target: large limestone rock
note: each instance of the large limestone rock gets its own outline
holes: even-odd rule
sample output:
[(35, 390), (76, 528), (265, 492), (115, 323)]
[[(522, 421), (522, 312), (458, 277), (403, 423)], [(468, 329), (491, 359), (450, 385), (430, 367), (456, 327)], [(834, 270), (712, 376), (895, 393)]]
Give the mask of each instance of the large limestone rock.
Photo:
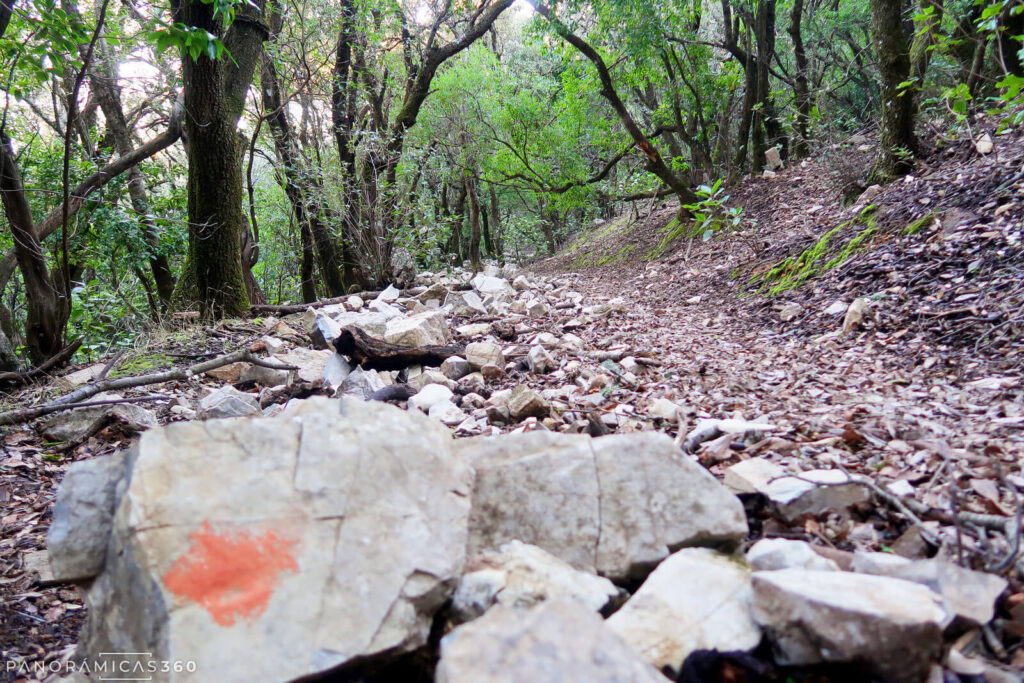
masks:
[(482, 300), (475, 292), (469, 291), (463, 292), (452, 292), (445, 298), (444, 305), (450, 308), (453, 315), (460, 316), (487, 315), (488, 311)]
[(484, 617), (459, 627), (441, 641), (441, 656), (435, 679), (438, 683), (564, 683), (568, 681), (586, 681), (590, 683), (665, 683), (666, 679), (656, 670), (646, 663), (603, 623), (600, 617), (576, 601), (556, 598), (529, 609), (519, 609), (503, 606), (494, 607)]
[[(128, 456), (131, 463), (116, 510), (101, 574), (84, 588), (91, 621), (83, 644), (88, 657), (104, 652), (151, 652), (154, 658), (186, 658), (194, 661), (204, 680), (290, 680), (332, 668), (358, 657), (414, 649), (426, 642), (433, 614), (449, 596), (464, 565), (471, 471), (452, 451), (450, 432), (422, 415), (378, 403), (318, 398), (291, 403), (277, 418), (181, 423), (148, 432)], [(188, 675), (172, 672), (155, 672), (153, 680), (184, 680)]]
[(925, 559), (913, 561), (887, 553), (856, 553), (852, 563), (852, 569), (858, 572), (898, 578), (924, 585), (941, 595), (948, 610), (973, 625), (987, 624), (994, 616), (996, 599), (1007, 589), (1008, 583), (1003, 577), (984, 572), (971, 570), (941, 559)]
[(456, 441), (456, 453), (476, 470), (468, 547), (471, 556), (515, 539), (536, 545), (580, 569), (594, 571), (613, 579), (641, 578), (674, 550), (687, 546), (739, 543), (748, 530), (741, 502), (722, 487), (710, 473), (680, 452), (666, 435), (647, 433), (613, 435), (595, 439), (582, 435), (534, 432), (508, 435), (499, 439), (483, 437)]
[(941, 654), (943, 629), (950, 620), (939, 597), (926, 587), (899, 579), (842, 572), (787, 569), (776, 571), (756, 572), (753, 576), (755, 619), (765, 628), (773, 642), (777, 661), (782, 664), (806, 665), (824, 662), (854, 662), (868, 666), (886, 681), (919, 683), (927, 678), (929, 669)]
[(406, 346), (421, 347), (432, 345), (445, 345), (452, 337), (443, 313), (435, 311), (425, 311), (403, 318), (397, 318), (389, 321), (384, 338), (387, 342)]
[(498, 604), (514, 607), (528, 607), (545, 600), (562, 597), (575, 599), (592, 611), (598, 612), (618, 597), (619, 591), (609, 580), (577, 569), (538, 547), (513, 540), (496, 551), (485, 551), (469, 561), (466, 574), (461, 578), (453, 597), (452, 608), (453, 620), (460, 623), (477, 618), (493, 605)]
[(499, 301), (505, 301), (513, 299), (516, 294), (515, 290), (509, 282), (503, 278), (488, 276), (482, 273), (475, 276), (470, 282), (475, 291), (483, 298), (491, 297)]
[(369, 311), (359, 312), (351, 311), (341, 313), (335, 316), (335, 321), (342, 327), (353, 327), (359, 329), (374, 338), (380, 339), (384, 338), (389, 318), (385, 314)]
[(753, 650), (761, 641), (761, 631), (751, 613), (753, 594), (750, 583), (750, 569), (740, 560), (704, 548), (689, 548), (675, 553), (659, 564), (636, 593), (608, 621), (608, 625), (649, 662), (660, 669), (668, 667), (677, 672), (686, 658), (695, 650), (714, 649), (721, 651)]

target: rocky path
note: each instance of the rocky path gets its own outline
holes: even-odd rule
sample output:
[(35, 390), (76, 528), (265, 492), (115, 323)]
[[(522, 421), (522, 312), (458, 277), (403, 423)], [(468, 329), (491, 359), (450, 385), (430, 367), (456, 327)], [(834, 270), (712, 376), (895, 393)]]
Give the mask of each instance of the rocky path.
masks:
[[(727, 276), (731, 259), (697, 254), (685, 260), (676, 255), (630, 270), (507, 272), (422, 274), (417, 286), (274, 318), (226, 324), (212, 333), (222, 346), (252, 348), (288, 371), (241, 362), (160, 389), (162, 398), (71, 411), (7, 432), (1, 484), (12, 505), (4, 517), (5, 675), (10, 680), (58, 679), (87, 662), (99, 667), (104, 652), (152, 652), (128, 667), (168, 666), (160, 680), (290, 680), (329, 671), (342, 680), (729, 680), (738, 671), (771, 679), (921, 681), (945, 674), (1017, 681), (1024, 624), (1019, 562), (1021, 380), (980, 365), (969, 379), (906, 361), (905, 346), (872, 325), (872, 312), (839, 300), (823, 311), (800, 311), (826, 329), (815, 337), (794, 328), (784, 300), (767, 317), (763, 301), (739, 298)], [(346, 328), (399, 348), (442, 354), (443, 364), (386, 370), (335, 351)], [(66, 443), (56, 459), (36, 433)], [(153, 395), (143, 386), (123, 393), (129, 399)], [(73, 381), (95, 382), (96, 366)]]

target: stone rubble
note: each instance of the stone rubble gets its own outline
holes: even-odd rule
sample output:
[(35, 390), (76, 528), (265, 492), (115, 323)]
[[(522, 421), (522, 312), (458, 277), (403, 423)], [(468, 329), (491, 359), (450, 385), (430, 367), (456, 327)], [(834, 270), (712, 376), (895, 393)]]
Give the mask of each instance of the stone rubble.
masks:
[[(58, 495), (47, 542), (54, 580), (78, 583), (89, 607), (90, 625), (82, 634), (82, 655), (115, 650), (190, 653), (209, 680), (289, 680), (312, 677), (350, 662), (384, 662), (427, 645), (432, 626), (445, 624), (435, 681), (666, 681), (696, 651), (746, 652), (766, 638), (779, 665), (851, 664), (898, 683), (925, 680), (941, 662), (943, 630), (955, 619), (958, 629), (990, 624), (1007, 581), (936, 558), (911, 560), (887, 553), (820, 553), (807, 541), (766, 537), (739, 554), (749, 531), (744, 503), (760, 500), (775, 519), (798, 525), (830, 516), (850, 524), (872, 491), (834, 469), (800, 471), (790, 461), (757, 457), (756, 444), (777, 439), (775, 425), (734, 415), (709, 416), (670, 393), (649, 392), (634, 406), (608, 399), (613, 386), (641, 387), (656, 361), (623, 345), (593, 351), (570, 330), (628, 307), (624, 298), (588, 303), (564, 281), (488, 266), (482, 273), (410, 274), (369, 301), (352, 295), (343, 302), (267, 321), (262, 341), (271, 361), (299, 367), (287, 372), (241, 362), (207, 374), (223, 383), (193, 405), (174, 405), (172, 415), (197, 421), (158, 427), (154, 415), (132, 403), (80, 409), (52, 416), (44, 429), (55, 439), (76, 440), (109, 423), (144, 435), (130, 451), (72, 464)], [(454, 344), (463, 350), (438, 364), (383, 371), (362, 368), (335, 351), (332, 343), (347, 325), (388, 343), (417, 347)], [(825, 310), (852, 332), (868, 310), (860, 299)], [(334, 398), (288, 399), (299, 384), (325, 389)], [(990, 671), (951, 650), (946, 669)], [(748, 449), (737, 464), (716, 466), (721, 482), (704, 467)], [(778, 313), (785, 322), (806, 315), (798, 304), (787, 304)], [(574, 319), (546, 330), (552, 311)], [(678, 443), (655, 430), (678, 425)], [(303, 348), (296, 328), (304, 329), (313, 348)], [(173, 672), (153, 680), (186, 680)]]

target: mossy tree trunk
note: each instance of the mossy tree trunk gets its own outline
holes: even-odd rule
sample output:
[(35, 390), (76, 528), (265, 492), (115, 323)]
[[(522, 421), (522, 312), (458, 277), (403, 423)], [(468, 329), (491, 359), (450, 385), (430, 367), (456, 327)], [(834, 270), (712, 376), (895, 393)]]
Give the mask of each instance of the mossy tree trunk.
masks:
[(912, 87), (904, 85), (911, 77), (911, 64), (908, 41), (903, 24), (903, 2), (891, 0), (871, 0), (871, 32), (881, 79), (880, 156), (871, 174), (872, 182), (887, 182), (910, 171), (917, 146), (914, 130), (915, 108), (915, 99)]

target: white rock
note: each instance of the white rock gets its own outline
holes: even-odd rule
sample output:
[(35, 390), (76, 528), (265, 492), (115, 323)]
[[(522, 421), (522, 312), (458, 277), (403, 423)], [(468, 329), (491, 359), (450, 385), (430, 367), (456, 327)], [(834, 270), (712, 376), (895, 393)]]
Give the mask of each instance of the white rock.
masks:
[(495, 551), (485, 551), (467, 562), (467, 573), (461, 579), (453, 597), (452, 609), (453, 619), (457, 624), (477, 618), (493, 605), (499, 604), (511, 607), (528, 607), (545, 600), (563, 597), (575, 599), (592, 611), (600, 611), (612, 600), (618, 596), (619, 591), (608, 579), (578, 570), (542, 549), (519, 541), (511, 541)]
[(347, 298), (344, 303), (345, 307), (350, 311), (359, 311), (364, 306), (364, 302), (362, 298), (356, 295), (352, 295)]
[(449, 401), (453, 396), (452, 390), (440, 384), (428, 384), (421, 389), (407, 401), (410, 409), (416, 408), (426, 412), (430, 410), (432, 406), (443, 401)]
[(935, 559), (910, 560), (887, 553), (865, 553), (857, 552), (852, 562), (852, 570), (859, 572), (902, 579), (926, 586), (942, 596), (945, 606), (950, 612), (975, 626), (986, 624), (995, 616), (995, 603), (1008, 586), (1007, 581), (1002, 577), (984, 572), (971, 570), (946, 561)]
[(451, 292), (446, 298), (444, 302), (445, 306), (450, 308), (452, 315), (460, 316), (483, 315), (487, 315), (488, 311), (480, 298), (475, 292), (469, 291), (461, 291), (457, 292)]
[(527, 362), (530, 372), (537, 374), (543, 374), (551, 371), (557, 368), (557, 363), (543, 346), (537, 345), (531, 348), (527, 355)]
[(497, 606), (478, 619), (457, 628), (441, 640), (441, 657), (436, 674), (436, 683), (564, 683), (571, 680), (592, 683), (665, 683), (665, 677), (644, 661), (607, 627), (600, 617), (576, 601), (568, 599), (554, 599), (528, 609)]
[(544, 418), (550, 414), (550, 404), (537, 392), (527, 385), (521, 384), (514, 388), (507, 404), (512, 417), (517, 420), (521, 420), (530, 417)]
[(607, 625), (656, 668), (678, 670), (685, 659), (695, 650), (714, 649), (721, 651), (752, 650), (761, 642), (761, 628), (754, 622), (751, 612), (753, 596), (750, 580), (750, 570), (740, 561), (708, 549), (693, 548), (679, 551), (661, 562), (626, 604), (608, 619)]
[(652, 417), (668, 421), (675, 422), (677, 417), (680, 406), (674, 402), (666, 398), (660, 397), (651, 400), (647, 407), (647, 413)]
[[(123, 403), (73, 409), (56, 414), (47, 419), (41, 430), (44, 435), (53, 440), (75, 443), (82, 441), (108, 426), (116, 426), (126, 434), (138, 433), (158, 425), (156, 417), (150, 410), (132, 403)], [(98, 394), (91, 400), (119, 399), (121, 395), (113, 394)]]
[(991, 137), (988, 133), (985, 133), (979, 137), (975, 143), (976, 150), (979, 154), (984, 155), (990, 154), (994, 148), (994, 143)]
[(848, 335), (852, 332), (860, 325), (863, 320), (864, 316), (870, 305), (870, 299), (861, 297), (854, 300), (847, 310), (844, 317), (842, 329), (844, 335)]
[(531, 300), (526, 305), (526, 313), (532, 317), (541, 317), (548, 314), (550, 311), (550, 307), (544, 302), (537, 300)]
[(775, 506), (777, 512), (784, 520), (791, 521), (808, 514), (817, 516), (828, 510), (833, 510), (844, 515), (850, 507), (868, 502), (871, 497), (870, 491), (862, 484), (850, 478), (840, 470), (811, 470), (801, 473), (799, 477), (789, 476), (775, 480), (768, 484), (763, 491)]
[(582, 435), (528, 432), (495, 439), (479, 438), (456, 441), (459, 455), (476, 470), (471, 526), (470, 555), (516, 539), (539, 546), (577, 568), (596, 572), (613, 579), (643, 576), (669, 553), (669, 548), (712, 543), (735, 544), (746, 535), (747, 525), (741, 502), (722, 487), (709, 472), (681, 452), (665, 434), (633, 433), (592, 439)]
[(353, 365), (342, 355), (338, 353), (334, 353), (328, 360), (325, 366), (324, 377), (324, 386), (332, 392), (336, 391), (353, 370)]
[(777, 662), (788, 665), (806, 665), (824, 662), (865, 662), (886, 681), (917, 683), (926, 679), (932, 663), (938, 661), (942, 648), (942, 631), (949, 619), (938, 596), (926, 587), (898, 579), (841, 572), (789, 569), (777, 571), (756, 572), (753, 576), (755, 619), (764, 627), (773, 643)]
[(322, 382), (328, 361), (335, 353), (330, 350), (315, 350), (299, 347), (274, 357), (273, 361), (297, 366), (298, 370), (294, 371), (298, 380), (318, 384)]
[(804, 310), (802, 305), (798, 303), (790, 303), (783, 307), (779, 314), (779, 318), (781, 322), (788, 322), (799, 316)]
[(392, 319), (402, 317), (403, 313), (399, 308), (379, 299), (372, 300), (367, 307), (370, 312), (375, 312), (381, 314), (389, 321)]
[[(297, 680), (376, 653), (412, 651), (426, 643), (434, 613), (449, 597), (464, 564), (471, 470), (452, 455), (450, 432), (424, 416), (378, 403), (319, 398), (293, 403), (277, 417), (174, 424), (146, 434), (136, 447), (116, 509), (102, 573), (84, 589), (91, 622), (82, 647), (94, 662), (101, 652), (150, 652), (154, 661), (184, 657), (195, 662), (203, 680)], [(171, 670), (154, 677), (164, 681), (193, 680), (195, 675)]]
[(787, 473), (781, 467), (763, 458), (751, 458), (731, 466), (726, 469), (723, 476), (723, 483), (734, 492), (747, 494), (758, 493), (766, 493), (769, 482), (774, 479), (782, 477)]
[(395, 303), (401, 295), (401, 291), (392, 285), (390, 283), (385, 290), (381, 291), (376, 298), (376, 300), (388, 303)]
[(521, 291), (533, 288), (533, 284), (523, 275), (519, 275), (512, 281), (512, 285), (515, 290)]
[(385, 341), (394, 344), (417, 347), (446, 344), (452, 338), (444, 315), (436, 311), (426, 311), (403, 318), (397, 318), (388, 322), (384, 337)]
[(387, 327), (388, 317), (380, 313), (369, 311), (361, 312), (349, 312), (341, 313), (335, 316), (335, 321), (342, 327), (354, 327), (364, 332), (369, 336), (378, 339), (383, 339)]
[[(467, 419), (467, 415), (454, 403), (449, 398), (432, 404), (427, 412), (430, 417), (437, 420), (450, 427), (458, 426)], [(430, 385), (433, 386), (441, 386), (439, 385)]]
[(504, 368), (505, 360), (501, 347), (497, 344), (490, 342), (475, 342), (467, 345), (465, 352), (466, 359), (474, 369), (479, 369), (486, 365), (493, 365)]
[(510, 283), (503, 278), (493, 277), (485, 275), (481, 273), (475, 276), (470, 282), (475, 291), (482, 297), (492, 297), (497, 300), (507, 301), (515, 296), (515, 291)]
[(408, 384), (418, 391), (429, 385), (434, 384), (442, 385), (454, 391), (456, 383), (438, 370), (432, 368), (424, 370), (417, 375), (409, 379)]
[(456, 330), (458, 334), (464, 337), (472, 337), (483, 336), (491, 334), (493, 330), (493, 326), (489, 323), (477, 323), (473, 324), (468, 324), (457, 327)]
[(751, 567), (756, 571), (788, 569), (803, 569), (823, 571), (839, 571), (838, 565), (833, 561), (815, 552), (809, 544), (803, 541), (777, 538), (759, 540), (747, 551), (746, 558)]
[(456, 381), (468, 375), (473, 371), (473, 367), (469, 364), (467, 360), (459, 356), (450, 356), (440, 365), (440, 372), (450, 379)]
[(779, 149), (776, 147), (768, 148), (765, 153), (766, 163), (770, 171), (775, 171), (783, 167), (783, 163)]
[(315, 347), (319, 349), (333, 348), (333, 342), (341, 333), (342, 326), (335, 320), (329, 317), (322, 312), (317, 312), (313, 323), (309, 332)]
[(841, 300), (837, 300), (824, 310), (824, 314), (827, 316), (837, 316), (845, 314), (848, 308), (848, 304)]
[(208, 394), (199, 401), (197, 415), (200, 420), (262, 415), (257, 399), (250, 394), (244, 393), (230, 386), (223, 386)]

